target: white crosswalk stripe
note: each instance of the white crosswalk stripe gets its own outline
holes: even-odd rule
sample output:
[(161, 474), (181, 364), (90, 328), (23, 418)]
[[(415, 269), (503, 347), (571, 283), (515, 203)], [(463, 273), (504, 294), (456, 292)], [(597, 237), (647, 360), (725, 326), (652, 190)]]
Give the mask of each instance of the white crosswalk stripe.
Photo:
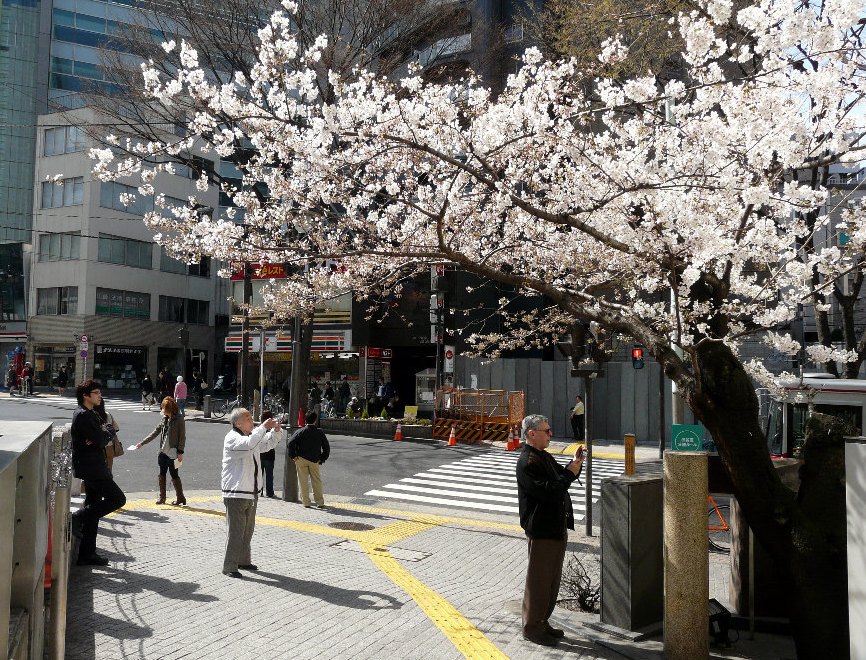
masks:
[[(472, 457), (435, 467), (367, 492), (365, 496), (469, 509), (518, 514), (517, 487), (515, 472), (518, 453), (491, 452), (486, 454)], [(624, 465), (622, 460), (594, 459), (593, 465), (592, 503), (600, 499), (602, 478), (621, 475)], [(576, 519), (583, 519), (586, 511), (586, 497), (585, 480), (583, 485), (575, 481), (569, 491)], [(560, 464), (565, 465), (571, 458), (566, 456), (553, 456)]]
[[(32, 403), (60, 406), (73, 409), (77, 408), (77, 398), (68, 396), (64, 397), (58, 396), (39, 396), (35, 397), (12, 397), (3, 400), (25, 405)], [(104, 398), (106, 408), (109, 412), (116, 411), (142, 412), (146, 413), (159, 411), (158, 405), (154, 405), (151, 410), (143, 410), (141, 402), (120, 399)]]

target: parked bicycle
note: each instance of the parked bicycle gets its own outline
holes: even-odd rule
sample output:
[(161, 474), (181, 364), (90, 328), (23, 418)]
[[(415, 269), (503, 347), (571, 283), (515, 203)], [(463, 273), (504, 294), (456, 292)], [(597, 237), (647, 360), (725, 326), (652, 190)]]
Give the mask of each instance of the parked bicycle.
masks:
[(708, 497), (709, 506), (708, 517), (708, 538), (710, 548), (718, 552), (727, 553), (730, 551), (731, 541), (730, 527), (728, 523), (730, 516), (730, 507), (726, 504), (717, 504), (711, 494)]
[(288, 411), (288, 405), (281, 396), (272, 394), (267, 394), (264, 398), (263, 410), (270, 410), (274, 417), (281, 419)]
[(215, 400), (210, 413), (216, 418), (222, 418), (233, 409), (241, 406), (240, 396), (238, 396), (232, 400)]

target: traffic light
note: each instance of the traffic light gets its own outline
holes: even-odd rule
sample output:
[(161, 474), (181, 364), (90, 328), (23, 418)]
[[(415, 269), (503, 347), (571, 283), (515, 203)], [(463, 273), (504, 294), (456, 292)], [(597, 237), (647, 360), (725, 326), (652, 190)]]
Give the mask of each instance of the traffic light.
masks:
[(181, 344), (186, 347), (189, 343), (189, 330), (185, 327), (181, 327), (178, 331), (178, 339)]
[(644, 366), (643, 353), (644, 347), (636, 346), (632, 348), (632, 365), (634, 369), (642, 369)]

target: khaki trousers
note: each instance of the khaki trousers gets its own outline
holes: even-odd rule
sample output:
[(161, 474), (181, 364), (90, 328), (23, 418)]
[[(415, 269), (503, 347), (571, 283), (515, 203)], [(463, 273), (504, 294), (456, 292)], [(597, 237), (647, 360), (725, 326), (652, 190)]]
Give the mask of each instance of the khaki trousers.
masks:
[(223, 568), (223, 572), (232, 572), (238, 570), (238, 566), (251, 564), (251, 539), (254, 533), (257, 499), (249, 499), (233, 497), (224, 497), (224, 503), (226, 508), (227, 540)]
[(311, 503), (309, 494), (310, 482), (312, 482), (313, 495), (317, 505), (323, 506), (324, 503), (320, 473), (320, 464), (308, 460), (302, 457), (297, 457), (296, 462), (301, 498), (303, 505), (309, 507)]
[(523, 633), (527, 635), (542, 634), (546, 632), (549, 618), (553, 612), (558, 597), (567, 542), (567, 540), (543, 539), (528, 538), (528, 564), (522, 608)]

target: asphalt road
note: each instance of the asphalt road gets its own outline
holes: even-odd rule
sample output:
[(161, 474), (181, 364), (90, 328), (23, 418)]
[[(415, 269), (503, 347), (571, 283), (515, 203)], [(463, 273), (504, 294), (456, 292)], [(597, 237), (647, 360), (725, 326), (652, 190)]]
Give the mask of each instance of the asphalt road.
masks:
[[(331, 444), (331, 457), (322, 470), (325, 494), (362, 497), (365, 492), (410, 475), (472, 455), (482, 454), (492, 450), (480, 447), (447, 447), (427, 442), (380, 440), (333, 435), (328, 437)], [(190, 420), (186, 424), (187, 440), (182, 476), (186, 490), (219, 490), (222, 454), (222, 441), (229, 428), (227, 423)], [(125, 492), (144, 492), (156, 489), (158, 443), (154, 440), (140, 450), (127, 452), (114, 462), (114, 478)], [(5, 393), (0, 396), (0, 420), (48, 420), (60, 425), (70, 422), (74, 408), (49, 397), (28, 399), (10, 398)], [(139, 441), (156, 427), (160, 413), (115, 409), (109, 397), (106, 406), (121, 426), (119, 435), (125, 447)], [(282, 469), (286, 448), (280, 445), (277, 449), (277, 463), (275, 471), (275, 486), (277, 491), (282, 491)]]

